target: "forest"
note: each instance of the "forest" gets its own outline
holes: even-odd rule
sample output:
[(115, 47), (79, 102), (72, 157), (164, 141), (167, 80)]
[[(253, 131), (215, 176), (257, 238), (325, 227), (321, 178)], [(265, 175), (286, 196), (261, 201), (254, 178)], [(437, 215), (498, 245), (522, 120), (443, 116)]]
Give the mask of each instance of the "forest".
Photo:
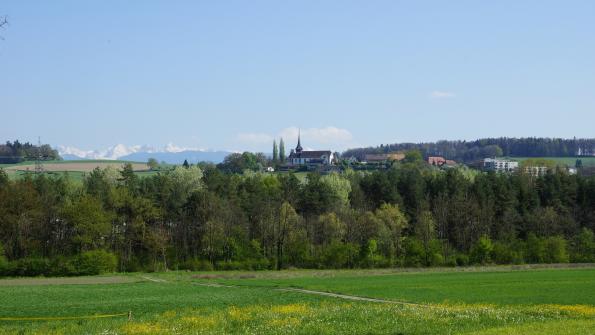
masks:
[(315, 172), (300, 176), (290, 173), (230, 172), (229, 166), (205, 164), (175, 167), (141, 178), (127, 165), (120, 171), (111, 168), (94, 170), (76, 183), (66, 175), (31, 174), (21, 179), (10, 180), (0, 169), (0, 274), (6, 276), (94, 274), (109, 271), (139, 271), (239, 269), (419, 267), (484, 264), (595, 262), (595, 179), (553, 170), (543, 177), (536, 178), (522, 174), (502, 174), (471, 171), (465, 168), (442, 170), (427, 165), (418, 153), (384, 171), (319, 174)]
[(571, 157), (579, 155), (591, 156), (595, 154), (595, 139), (570, 139), (548, 138), (502, 138), (488, 138), (471, 141), (443, 141), (423, 143), (404, 143), (388, 144), (374, 147), (351, 149), (343, 153), (343, 157), (356, 157), (361, 160), (365, 159), (365, 154), (374, 154), (412, 150), (419, 150), (424, 157), (431, 156), (442, 156), (446, 158), (468, 163), (488, 157), (498, 157), (502, 156), (517, 157)]

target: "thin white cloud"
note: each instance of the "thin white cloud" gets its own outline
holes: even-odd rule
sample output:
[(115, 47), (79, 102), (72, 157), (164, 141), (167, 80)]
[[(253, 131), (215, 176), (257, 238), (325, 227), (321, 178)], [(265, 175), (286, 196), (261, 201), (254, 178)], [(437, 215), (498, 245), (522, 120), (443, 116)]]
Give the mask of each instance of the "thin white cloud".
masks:
[(430, 98), (435, 99), (444, 99), (453, 98), (456, 96), (453, 92), (441, 91), (434, 91), (430, 93)]

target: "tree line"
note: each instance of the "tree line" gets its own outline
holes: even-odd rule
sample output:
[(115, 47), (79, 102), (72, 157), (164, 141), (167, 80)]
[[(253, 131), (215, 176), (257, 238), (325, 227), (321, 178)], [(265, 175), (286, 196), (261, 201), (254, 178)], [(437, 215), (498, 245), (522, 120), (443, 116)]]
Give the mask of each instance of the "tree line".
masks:
[(9, 180), (4, 172), (0, 172), (0, 273), (4, 275), (60, 275), (91, 274), (106, 271), (159, 271), (169, 269), (207, 270), (222, 269), (343, 268), (445, 266), (495, 263), (499, 264), (579, 262), (595, 262), (595, 179), (553, 170), (539, 179), (523, 174), (471, 173), (463, 168), (443, 171), (431, 168), (419, 158), (396, 164), (388, 170), (369, 172), (348, 171), (323, 175), (311, 172), (305, 178), (291, 173), (232, 172), (221, 165), (206, 164), (179, 166), (140, 179), (127, 164), (120, 172), (112, 168), (94, 170), (80, 182), (73, 181), (66, 175), (30, 175), (18, 180)]
[(516, 157), (571, 157), (579, 155), (591, 156), (595, 154), (595, 139), (571, 139), (549, 138), (510, 138), (502, 137), (480, 139), (473, 141), (443, 141), (424, 143), (400, 143), (383, 145), (376, 147), (350, 149), (343, 153), (343, 157), (355, 157), (363, 161), (366, 154), (378, 154), (398, 151), (419, 150), (425, 156), (440, 156), (462, 162), (470, 162), (489, 157), (505, 156)]
[(39, 147), (28, 142), (22, 143), (17, 140), (13, 142), (8, 141), (4, 144), (0, 144), (0, 164), (9, 164), (18, 163), (27, 160), (35, 160), (39, 155), (42, 160), (60, 160), (61, 158), (56, 150), (51, 148), (51, 146), (47, 144), (42, 145)]

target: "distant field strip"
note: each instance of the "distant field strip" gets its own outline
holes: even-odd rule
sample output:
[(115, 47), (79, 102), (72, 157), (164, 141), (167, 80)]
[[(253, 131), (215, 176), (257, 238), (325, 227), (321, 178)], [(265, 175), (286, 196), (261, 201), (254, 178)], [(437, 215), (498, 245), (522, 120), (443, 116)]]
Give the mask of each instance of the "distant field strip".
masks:
[[(121, 169), (124, 163), (120, 162), (74, 162), (70, 163), (51, 163), (43, 164), (44, 171), (60, 172), (64, 171), (71, 172), (89, 172), (99, 167), (103, 169), (109, 167), (117, 169)], [(7, 171), (35, 171), (35, 164), (29, 164), (27, 165), (13, 165), (3, 167)], [(132, 167), (134, 171), (144, 171), (149, 169), (147, 165), (143, 163), (131, 163)]]
[(85, 285), (108, 284), (117, 284), (138, 282), (140, 280), (134, 277), (122, 276), (94, 276), (92, 277), (68, 277), (46, 278), (26, 278), (4, 279), (0, 279), (0, 287), (5, 286), (34, 286), (57, 285)]
[(583, 166), (595, 166), (595, 157), (590, 157), (584, 156), (586, 157), (511, 157), (511, 159), (519, 161), (523, 161), (529, 159), (540, 159), (553, 161), (559, 164), (566, 165), (570, 167), (574, 167), (577, 159), (581, 159)]

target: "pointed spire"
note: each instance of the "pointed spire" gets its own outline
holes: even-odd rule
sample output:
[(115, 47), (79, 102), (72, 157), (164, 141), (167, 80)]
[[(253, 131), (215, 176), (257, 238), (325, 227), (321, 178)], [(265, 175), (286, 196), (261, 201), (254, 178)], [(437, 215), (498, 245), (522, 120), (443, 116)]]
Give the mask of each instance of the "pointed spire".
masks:
[(302, 130), (298, 129), (298, 141), (295, 152), (299, 153), (303, 150), (301, 144), (301, 131)]

